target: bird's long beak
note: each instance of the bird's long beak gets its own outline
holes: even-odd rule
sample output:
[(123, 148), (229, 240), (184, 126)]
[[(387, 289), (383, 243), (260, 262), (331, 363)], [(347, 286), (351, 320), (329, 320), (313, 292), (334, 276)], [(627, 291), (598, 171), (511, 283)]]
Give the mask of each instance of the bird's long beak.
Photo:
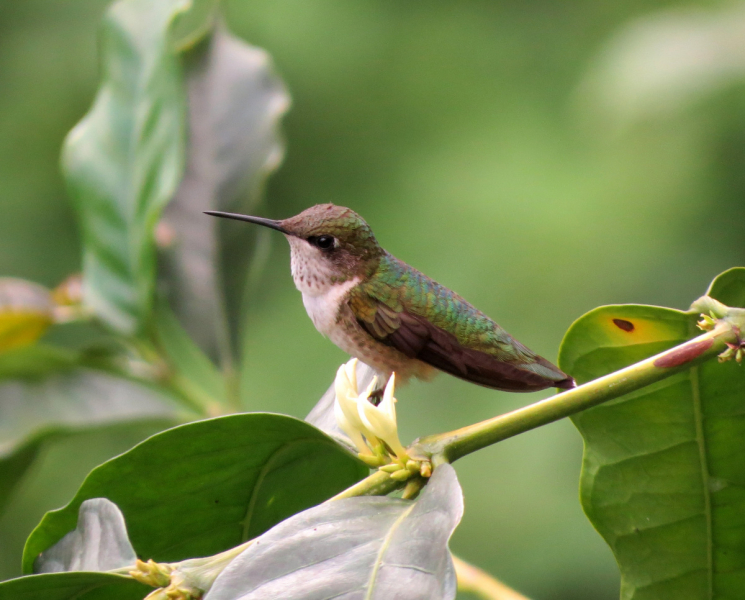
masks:
[(279, 221), (258, 217), (218, 211), (204, 211), (204, 214), (219, 217), (243, 221), (261, 225), (281, 232), (285, 234), (289, 233), (286, 229), (281, 226), (281, 222)]

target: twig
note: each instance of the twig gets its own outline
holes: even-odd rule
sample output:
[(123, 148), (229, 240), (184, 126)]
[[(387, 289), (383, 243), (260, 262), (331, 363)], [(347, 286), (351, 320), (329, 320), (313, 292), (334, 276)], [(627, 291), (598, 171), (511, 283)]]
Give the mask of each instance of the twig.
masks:
[(496, 579), (486, 572), (453, 555), (452, 556), (456, 572), (459, 591), (473, 594), (484, 600), (529, 600), (529, 599)]

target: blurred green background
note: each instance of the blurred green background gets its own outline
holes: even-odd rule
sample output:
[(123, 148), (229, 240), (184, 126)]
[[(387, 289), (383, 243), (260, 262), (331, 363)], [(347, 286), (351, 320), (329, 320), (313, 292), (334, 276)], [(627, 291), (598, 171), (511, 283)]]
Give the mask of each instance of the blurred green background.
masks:
[[(679, 15), (677, 3), (640, 1), (622, 3), (477, 0), (466, 2), (382, 0), (233, 0), (225, 3), (228, 24), (235, 33), (268, 50), (292, 94), (293, 107), (284, 124), (288, 155), (268, 186), (262, 215), (284, 219), (319, 201), (348, 205), (366, 217), (385, 248), (466, 297), (531, 348), (554, 360), (563, 334), (574, 319), (600, 304), (634, 302), (686, 308), (721, 270), (745, 263), (745, 88), (736, 73), (673, 101), (628, 102), (614, 90), (613, 44), (640, 20)], [(57, 167), (63, 136), (89, 107), (97, 84), (96, 31), (108, 0), (0, 0), (0, 275), (18, 276), (53, 285), (81, 266), (76, 224)], [(560, 422), (481, 451), (456, 464), (466, 500), (466, 514), (451, 543), (455, 552), (535, 599), (610, 599), (618, 596), (618, 575), (611, 553), (582, 514), (576, 493), (582, 453), (580, 437), (569, 422)], [(244, 408), (304, 416), (328, 386), (345, 355), (315, 331), (291, 282), (287, 243), (275, 235), (267, 269), (250, 297)], [(0, 579), (18, 575), (22, 542), (46, 510), (67, 503), (88, 469), (140, 439), (147, 432), (132, 429), (86, 436), (57, 444), (29, 477), (0, 521)], [(397, 393), (403, 440), (472, 423), (541, 398), (541, 394), (509, 396), (441, 376), (429, 384), (415, 383)], [(728, 5), (708, 2), (684, 6), (707, 23)]]

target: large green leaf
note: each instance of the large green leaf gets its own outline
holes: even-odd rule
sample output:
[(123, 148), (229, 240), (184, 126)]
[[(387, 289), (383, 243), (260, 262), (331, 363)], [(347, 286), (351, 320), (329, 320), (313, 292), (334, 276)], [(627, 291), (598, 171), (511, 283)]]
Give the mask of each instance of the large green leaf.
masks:
[(0, 600), (141, 600), (153, 589), (128, 578), (117, 575), (102, 573), (76, 572), (35, 575), (13, 579), (0, 583)]
[(119, 0), (107, 11), (101, 36), (102, 81), (91, 110), (66, 138), (62, 158), (63, 170), (81, 222), (84, 246), (84, 299), (99, 316), (117, 330), (129, 334), (136, 332), (149, 314), (155, 282), (155, 257), (153, 232), (162, 209), (175, 192), (183, 169), (186, 128), (185, 94), (178, 57), (171, 43), (170, 30), (177, 16), (191, 6), (189, 0)]
[[(625, 600), (707, 600), (742, 597), (745, 582), (745, 371), (734, 361), (722, 363), (710, 361), (572, 418), (585, 441), (580, 500), (588, 517), (613, 550), (622, 574), (621, 597)], [(686, 312), (650, 306), (624, 305), (598, 308), (579, 319), (569, 330), (560, 349), (560, 366), (582, 384), (685, 341), (701, 332), (696, 327), (697, 311)], [(745, 307), (745, 269), (734, 269), (715, 279), (708, 294), (728, 305)]]
[(329, 437), (307, 423), (287, 416), (270, 414), (240, 414), (187, 424), (155, 435), (126, 453), (103, 464), (90, 473), (74, 499), (65, 508), (48, 513), (28, 539), (24, 555), (24, 572), (30, 573), (37, 555), (54, 544), (75, 527), (79, 507), (85, 499), (105, 497), (117, 504), (124, 514), (131, 541), (138, 555), (160, 561), (173, 561), (218, 553), (262, 533), (271, 526), (297, 512), (319, 503), (365, 476), (369, 470)]

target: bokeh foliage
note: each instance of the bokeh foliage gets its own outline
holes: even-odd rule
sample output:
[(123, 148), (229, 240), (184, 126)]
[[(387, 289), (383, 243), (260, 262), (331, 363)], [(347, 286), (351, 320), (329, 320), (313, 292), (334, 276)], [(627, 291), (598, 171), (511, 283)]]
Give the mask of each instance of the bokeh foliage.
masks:
[[(463, 294), (535, 350), (551, 358), (567, 325), (586, 310), (608, 302), (641, 301), (685, 307), (715, 273), (744, 260), (741, 235), (745, 134), (742, 89), (735, 84), (681, 114), (642, 121), (615, 138), (585, 114), (594, 107), (577, 109), (577, 85), (607, 38), (629, 21), (672, 3), (610, 5), (490, 2), (417, 4), (331, 1), (265, 1), (226, 3), (231, 29), (270, 51), (293, 93), (295, 108), (285, 123), (290, 152), (285, 165), (269, 186), (266, 214), (282, 218), (320, 200), (346, 204), (364, 214), (389, 250)], [(6, 213), (0, 224), (0, 272), (53, 285), (80, 266), (77, 232), (56, 166), (62, 138), (88, 108), (97, 83), (94, 39), (106, 1), (87, 0), (66, 5), (16, 0), (3, 3), (0, 28), (0, 188)], [(580, 442), (569, 423), (561, 423), (504, 443), (458, 465), (468, 504), (465, 518), (453, 541), (453, 548), (527, 593), (545, 598), (615, 598), (616, 576), (612, 557), (583, 517), (576, 501)], [(286, 249), (278, 244), (252, 293), (247, 315), (245, 407), (304, 415), (324, 390), (343, 355), (314, 331), (289, 280)], [(46, 509), (66, 503), (90, 467), (132, 444), (97, 437), (56, 447), (37, 468), (37, 475), (58, 474), (48, 486), (28, 481), (0, 523), (2, 575), (17, 574), (18, 546)], [(441, 378), (431, 385), (411, 385), (399, 409), (405, 439), (471, 422), (529, 401)], [(235, 229), (236, 248), (250, 246), (254, 233)], [(290, 364), (296, 372), (293, 378), (273, 376)]]

